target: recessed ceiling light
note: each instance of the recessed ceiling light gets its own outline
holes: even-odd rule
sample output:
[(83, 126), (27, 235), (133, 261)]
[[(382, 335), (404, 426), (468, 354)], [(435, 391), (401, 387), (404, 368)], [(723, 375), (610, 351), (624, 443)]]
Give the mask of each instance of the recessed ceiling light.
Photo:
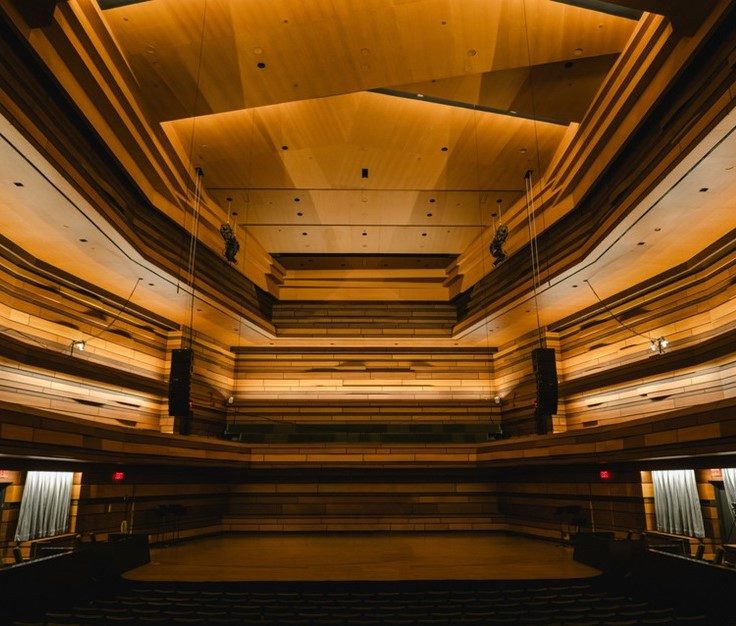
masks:
[(282, 151), (285, 151), (289, 149), (288, 145), (282, 145), (281, 148)]
[(148, 286), (154, 286), (154, 283), (150, 283), (149, 281)]
[(293, 201), (296, 202), (300, 202), (300, 197), (294, 197)]
[(448, 147), (447, 146), (443, 146), (442, 148), (441, 146), (441, 151), (446, 152), (448, 151)]
[(303, 237), (304, 236), (306, 236), (309, 234), (306, 232), (302, 232)]
[(303, 212), (297, 212), (297, 216), (301, 216), (299, 217), (303, 216)]
[(658, 227), (654, 229), (656, 233), (657, 232), (659, 232), (662, 230), (660, 229), (662, 228)]
[(572, 286), (573, 288), (577, 288), (578, 286), (577, 284), (573, 284)]
[(23, 183), (19, 181), (15, 181), (13, 184), (17, 187), (24, 187), (24, 185)]
[(266, 64), (262, 61), (257, 63), (257, 68), (262, 70), (266, 68)]
[(640, 246), (646, 245), (645, 244), (645, 242), (643, 241), (641, 241), (636, 244)]
[(430, 213), (425, 214), (428, 216), (426, 217), (432, 217), (433, 215), (434, 214), (430, 212)]
[(367, 236), (367, 232), (363, 232), (362, 235), (363, 236)]
[(88, 240), (84, 238), (80, 238), (79, 241), (85, 243), (88, 241)]
[(428, 233), (425, 232), (421, 233), (422, 238), (423, 237), (425, 237), (428, 235), (426, 234)]
[(236, 216), (238, 215), (238, 212), (232, 212), (231, 215), (235, 217)]
[(434, 198), (430, 198), (429, 201), (431, 203), (433, 203), (437, 200)]
[(583, 51), (583, 49), (581, 48), (575, 48), (577, 49), (573, 50), (573, 54), (576, 56), (578, 56), (582, 55)]
[(253, 53), (257, 55), (259, 55), (263, 53), (263, 49), (259, 47), (255, 47), (254, 49), (253, 47)]
[(367, 48), (362, 48), (361, 50), (361, 54), (365, 56), (371, 55), (370, 54), (370, 50)]
[(420, 93), (417, 93), (417, 98), (424, 98), (424, 95)]
[(467, 50), (467, 56), (472, 57), (476, 56), (477, 54), (477, 50), (472, 48)]
[(526, 154), (527, 153), (527, 149), (526, 148), (522, 148), (518, 151), (522, 154)]
[(699, 192), (706, 192), (710, 189), (707, 187), (703, 187), (699, 189)]

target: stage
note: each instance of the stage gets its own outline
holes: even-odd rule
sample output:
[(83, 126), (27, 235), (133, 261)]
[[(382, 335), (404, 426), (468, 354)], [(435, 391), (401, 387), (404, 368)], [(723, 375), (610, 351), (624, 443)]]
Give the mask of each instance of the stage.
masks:
[(567, 579), (596, 576), (599, 570), (573, 561), (572, 547), (553, 542), (497, 533), (388, 533), (366, 534), (248, 534), (224, 535), (182, 542), (176, 545), (151, 548), (151, 563), (128, 572), (124, 577), (132, 580), (171, 581), (277, 581), (422, 580)]

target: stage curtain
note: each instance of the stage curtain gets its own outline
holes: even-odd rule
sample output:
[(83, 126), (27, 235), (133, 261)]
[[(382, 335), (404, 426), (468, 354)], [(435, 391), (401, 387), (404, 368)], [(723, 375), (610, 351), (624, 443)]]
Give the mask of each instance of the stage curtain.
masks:
[(726, 494), (729, 504), (736, 505), (736, 468), (723, 468), (722, 471), (724, 486)]
[(704, 537), (704, 524), (696, 485), (695, 474), (693, 470), (670, 470), (666, 471), (652, 471), (657, 530), (668, 533), (698, 537)]
[(20, 505), (19, 516), (15, 539), (22, 541), (55, 535), (65, 532), (68, 526), (73, 472), (46, 472), (28, 471)]

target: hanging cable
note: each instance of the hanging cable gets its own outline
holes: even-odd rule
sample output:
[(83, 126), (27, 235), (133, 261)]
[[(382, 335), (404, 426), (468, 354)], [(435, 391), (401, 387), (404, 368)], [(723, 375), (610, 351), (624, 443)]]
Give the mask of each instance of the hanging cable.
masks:
[(127, 299), (111, 321), (103, 328), (98, 332), (90, 336), (86, 339), (76, 339), (72, 341), (69, 347), (70, 355), (73, 355), (75, 348), (79, 351), (84, 351), (88, 342), (99, 337), (109, 329), (118, 320), (129, 304), (142, 278), (140, 276), (136, 281)]
[[(527, 168), (524, 176), (525, 182), (526, 204), (529, 242), (532, 271), (534, 301), (537, 329), (540, 348), (544, 348), (544, 341), (539, 304), (540, 270), (537, 229), (536, 224), (536, 211), (534, 193), (533, 171), (529, 159), (527, 159)], [(534, 87), (532, 78), (533, 70), (532, 58), (526, 7), (526, 0), (522, 3), (526, 47), (528, 62), (530, 96), (537, 165), (541, 172), (540, 147), (537, 124), (534, 95)], [(522, 153), (526, 152), (525, 148)]]
[(203, 171), (198, 166), (195, 171), (196, 175), (193, 203), (193, 223), (190, 236), (189, 253), (187, 263), (187, 275), (189, 276), (190, 302), (188, 320), (188, 347), (191, 348), (193, 341), (193, 315), (195, 306), (196, 272), (196, 255), (198, 240), (198, 232), (200, 213)]
[(617, 316), (613, 312), (601, 299), (588, 279), (584, 279), (584, 281), (588, 286), (599, 303), (611, 317), (615, 321), (621, 326), (636, 336), (646, 339), (650, 344), (650, 350), (661, 355), (669, 345), (669, 342), (663, 335), (652, 340), (651, 336), (640, 333), (635, 330), (626, 324)]
[(544, 348), (544, 343), (540, 313), (538, 292), (540, 283), (540, 277), (537, 243), (536, 223), (534, 216), (534, 200), (533, 191), (532, 170), (530, 169), (525, 173), (527, 221), (530, 244), (530, 253), (532, 269), (534, 304), (536, 316), (536, 323), (540, 348)]
[[(478, 196), (479, 235), (480, 241), (481, 267), (481, 279), (486, 276), (486, 255), (483, 237), (485, 230), (485, 223), (483, 211), (483, 193), (481, 192), (480, 153), (478, 139), (478, 112), (475, 106), (473, 112), (475, 157), (475, 166), (476, 182), (475, 186)], [(491, 430), (488, 434), (488, 438), (501, 436), (502, 432), (502, 424), (498, 423), (494, 420), (492, 412), (489, 411), (489, 415)], [(489, 361), (489, 366), (492, 360), (492, 352), (491, 348), (489, 322), (487, 314), (483, 322)], [(493, 394), (493, 400), (497, 407), (500, 403), (500, 396), (497, 394)], [(492, 223), (497, 233), (496, 222), (493, 213), (491, 216)], [(500, 220), (500, 204), (501, 200), (498, 200), (498, 217)], [(489, 379), (492, 380), (492, 369), (489, 368)], [(492, 392), (489, 386), (489, 402), (491, 399)], [(490, 245), (491, 251), (493, 250), (493, 244)]]

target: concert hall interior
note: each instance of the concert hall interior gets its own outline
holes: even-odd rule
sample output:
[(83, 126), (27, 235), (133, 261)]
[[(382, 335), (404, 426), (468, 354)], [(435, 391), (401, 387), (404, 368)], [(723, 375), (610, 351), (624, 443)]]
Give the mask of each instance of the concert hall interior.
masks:
[(606, 572), (632, 568), (681, 600), (680, 584), (734, 585), (736, 558), (736, 1), (718, 0), (0, 0), (0, 572), (7, 577), (44, 556), (67, 557), (72, 547), (146, 541), (163, 556), (173, 543), (331, 537), (337, 541), (429, 537), (437, 548), (455, 538), (515, 537), (565, 547), (567, 556)]

